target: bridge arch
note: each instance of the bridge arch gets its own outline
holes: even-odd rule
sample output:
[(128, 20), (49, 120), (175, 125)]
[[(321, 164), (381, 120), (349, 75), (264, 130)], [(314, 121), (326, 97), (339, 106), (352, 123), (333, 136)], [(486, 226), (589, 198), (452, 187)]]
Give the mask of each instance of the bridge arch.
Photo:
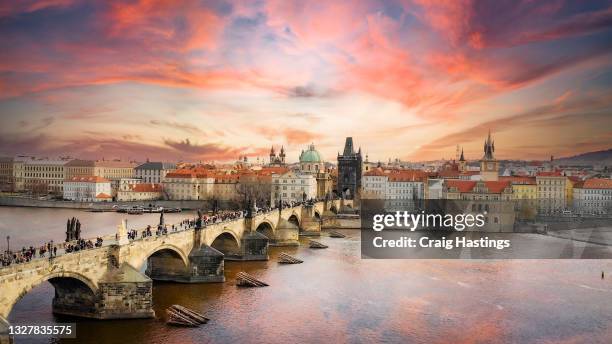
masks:
[(265, 220), (264, 220), (257, 226), (256, 231), (264, 235), (270, 239), (271, 241), (274, 237), (274, 226), (269, 221)]
[(292, 223), (294, 225), (299, 228), (300, 228), (300, 221), (299, 217), (296, 213), (292, 213), (288, 219), (288, 222)]
[[(148, 253), (142, 264), (146, 261), (147, 265), (145, 274), (154, 280), (175, 280), (176, 278), (180, 278), (189, 273), (187, 272), (189, 264), (188, 258), (184, 252), (179, 248), (173, 245), (168, 244), (164, 244), (155, 248)], [(142, 266), (138, 269), (142, 271)]]
[(153, 256), (157, 255), (168, 254), (173, 256), (178, 259), (179, 257), (185, 266), (188, 266), (189, 262), (187, 255), (182, 249), (174, 245), (165, 243), (161, 245), (153, 248), (145, 253), (136, 266), (137, 269), (140, 270), (143, 268), (145, 262), (149, 260)]
[[(7, 320), (16, 303), (20, 300), (33, 289), (43, 283), (48, 281), (55, 289), (54, 304), (54, 312), (68, 314), (74, 313), (81, 315), (95, 312), (95, 302), (98, 289), (97, 284), (87, 277), (79, 273), (67, 271), (58, 271), (47, 274), (31, 283), (27, 283), (13, 300), (9, 301), (7, 309), (0, 316)], [(74, 310), (74, 299), (77, 294), (79, 299), (79, 308)]]
[(228, 231), (224, 231), (216, 236), (212, 242), (210, 246), (224, 254), (226, 258), (236, 257), (240, 256), (240, 243), (236, 237), (232, 232)]

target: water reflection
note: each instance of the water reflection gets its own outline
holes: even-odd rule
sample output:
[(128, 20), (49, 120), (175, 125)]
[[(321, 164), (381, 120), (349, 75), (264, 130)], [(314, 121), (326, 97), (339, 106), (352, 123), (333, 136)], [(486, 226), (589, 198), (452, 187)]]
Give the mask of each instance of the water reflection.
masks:
[[(612, 260), (514, 260), (492, 261), (430, 260), (361, 260), (360, 255), (360, 231), (342, 230), (348, 237), (343, 239), (330, 238), (324, 235), (319, 240), (330, 247), (323, 250), (310, 250), (304, 238), (300, 247), (271, 248), (269, 262), (226, 262), (226, 283), (200, 284), (154, 283), (154, 302), (158, 319), (106, 321), (78, 320), (78, 341), (86, 343), (213, 343), (246, 342), (250, 343), (337, 342), (365, 343), (374, 342), (406, 343), (467, 342), (574, 342), (609, 343), (612, 336), (612, 278), (600, 279), (602, 269), (612, 276)], [(56, 321), (67, 321), (51, 315), (52, 286), (46, 283), (31, 292), (16, 305), (9, 319), (12, 323)], [(205, 314), (212, 321), (198, 328), (176, 328), (166, 326), (163, 321), (165, 308), (174, 303), (190, 307)], [(235, 274), (240, 271), (245, 271), (268, 283), (269, 287), (248, 289), (235, 287)], [(304, 260), (304, 264), (282, 265), (275, 261), (282, 251)], [(60, 340), (69, 343), (75, 340)]]

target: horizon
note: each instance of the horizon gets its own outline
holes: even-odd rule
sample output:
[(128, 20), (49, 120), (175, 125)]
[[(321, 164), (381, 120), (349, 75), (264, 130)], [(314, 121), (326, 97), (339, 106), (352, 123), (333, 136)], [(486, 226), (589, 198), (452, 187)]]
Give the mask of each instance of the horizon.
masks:
[[(129, 158), (125, 159), (121, 157), (96, 159), (87, 157), (75, 156), (38, 156), (26, 154), (15, 154), (13, 157), (33, 158), (39, 160), (64, 160), (68, 161), (73, 160), (96, 161), (117, 161), (142, 164), (149, 162), (180, 163), (191, 164), (231, 164), (238, 161), (238, 159), (222, 161), (206, 161), (166, 160), (153, 160), (145, 157), (144, 160), (133, 159)], [(457, 159), (453, 158), (443, 158), (428, 160), (399, 160), (404, 163), (430, 163), (446, 161), (454, 161)], [(581, 152), (571, 156), (554, 157), (554, 161), (572, 158), (586, 154), (597, 153), (612, 151), (612, 146), (611, 148), (595, 151)], [(545, 162), (550, 161), (550, 157), (547, 159), (518, 159), (511, 158), (507, 159), (503, 158), (495, 160), (501, 161), (540, 162)], [(252, 163), (255, 159), (259, 158), (260, 163), (265, 163), (269, 160), (269, 156), (256, 156), (252, 157), (248, 156), (248, 162)], [(482, 158), (471, 158), (466, 154), (465, 160), (472, 163), (480, 161)], [(388, 163), (390, 159), (394, 162), (394, 158), (388, 158), (383, 160), (371, 161), (368, 163)], [(290, 165), (299, 164), (299, 157), (295, 160), (288, 159), (287, 164)], [(324, 160), (324, 163), (329, 164), (337, 165), (337, 161), (333, 160)], [(245, 156), (239, 156), (242, 158)], [(365, 163), (365, 154), (364, 161)]]
[[(612, 147), (612, 61), (609, 57), (612, 50), (612, 7), (608, 1), (547, 3), (543, 2), (430, 3), (424, 0), (303, 3), (268, 0), (245, 4), (237, 1), (185, 2), (178, 4), (143, 2), (127, 5), (116, 2), (86, 2), (66, 0), (38, 3), (27, 1), (0, 5), (0, 40), (7, 49), (0, 53), (0, 114), (0, 155), (30, 154), (41, 156), (116, 157), (171, 161), (233, 161), (239, 156), (267, 158), (271, 146), (285, 146), (288, 157), (297, 157), (312, 141), (327, 161), (333, 161), (349, 135), (372, 161), (402, 160), (420, 162), (452, 157), (458, 144), (468, 157), (479, 158), (488, 129), (492, 131), (498, 160), (548, 160), (550, 156), (567, 157)], [(305, 18), (316, 18), (315, 26)]]

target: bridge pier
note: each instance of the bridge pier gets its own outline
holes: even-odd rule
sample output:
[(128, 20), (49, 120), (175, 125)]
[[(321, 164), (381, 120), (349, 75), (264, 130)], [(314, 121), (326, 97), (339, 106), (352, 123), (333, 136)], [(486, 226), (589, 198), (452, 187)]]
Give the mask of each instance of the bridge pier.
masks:
[(9, 325), (8, 321), (7, 321), (1, 317), (0, 318), (0, 344), (11, 344), (13, 343), (13, 339), (9, 334)]
[(276, 224), (276, 229), (273, 234), (273, 238), (270, 238), (270, 246), (299, 246), (299, 228), (292, 223), (284, 219), (280, 218), (277, 225)]
[(241, 260), (246, 261), (254, 261), (269, 260), (268, 251), (269, 242), (269, 238), (263, 234), (256, 231), (251, 231), (244, 234), (241, 240)]
[(316, 236), (320, 235), (321, 229), (321, 221), (320, 217), (315, 216), (315, 209), (314, 205), (308, 204), (302, 207), (301, 221), (300, 226), (300, 234), (306, 236)]
[(223, 282), (225, 281), (224, 272), (224, 254), (207, 245), (202, 245), (201, 247), (192, 249), (189, 255), (189, 270), (191, 273), (187, 282), (190, 283), (206, 283)]
[[(153, 318), (155, 313), (152, 307), (152, 280), (128, 264), (122, 264), (120, 268), (116, 269), (109, 269), (98, 283), (98, 296), (94, 318), (103, 319)], [(81, 316), (88, 316), (84, 314)]]

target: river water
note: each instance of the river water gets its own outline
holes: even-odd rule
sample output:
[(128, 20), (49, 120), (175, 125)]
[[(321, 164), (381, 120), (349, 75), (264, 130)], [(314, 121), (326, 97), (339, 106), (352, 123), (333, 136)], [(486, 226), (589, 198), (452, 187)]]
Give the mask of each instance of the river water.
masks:
[[(78, 343), (283, 343), (306, 342), (367, 343), (376, 342), (399, 343), (531, 343), (612, 343), (612, 260), (365, 260), (360, 258), (360, 232), (356, 230), (341, 230), (348, 238), (337, 239), (322, 235), (320, 241), (328, 245), (329, 249), (311, 250), (305, 238), (301, 247), (270, 248), (270, 260), (265, 262), (226, 262), (226, 283), (196, 284), (154, 283), (154, 300), (156, 312), (160, 318), (169, 305), (180, 304), (204, 313), (212, 321), (198, 328), (170, 328), (160, 319), (101, 321), (73, 319), (55, 316), (50, 312), (54, 289), (48, 282), (36, 287), (17, 303), (9, 317), (11, 323), (77, 322)], [(52, 239), (61, 242), (67, 217), (78, 216), (88, 237), (113, 233), (123, 214), (95, 213), (64, 209), (0, 208), (0, 238), (11, 236), (11, 245), (28, 245)], [(268, 283), (269, 287), (248, 289), (235, 287), (235, 274), (243, 270)], [(157, 223), (158, 215), (129, 216), (129, 223), (139, 227)], [(279, 252), (286, 252), (304, 260), (302, 265), (281, 265), (276, 262)], [(177, 221), (193, 214), (166, 214), (167, 222)], [(51, 340), (18, 339), (17, 343), (55, 342)], [(609, 276), (601, 279), (602, 270)]]

